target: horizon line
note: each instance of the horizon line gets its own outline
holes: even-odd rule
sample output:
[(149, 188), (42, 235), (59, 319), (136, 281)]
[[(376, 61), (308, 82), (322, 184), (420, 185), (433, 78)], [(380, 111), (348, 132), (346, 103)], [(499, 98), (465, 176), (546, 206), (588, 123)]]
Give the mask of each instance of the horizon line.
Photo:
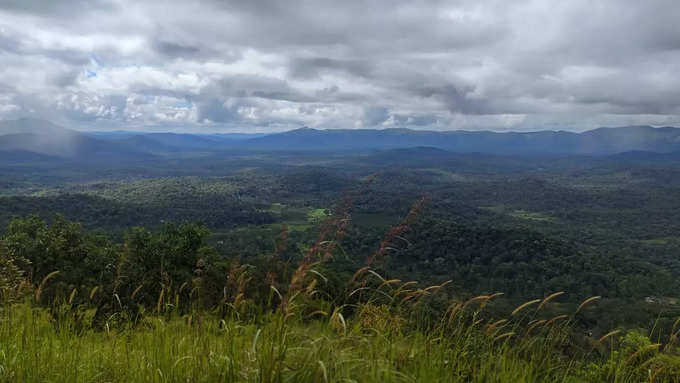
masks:
[(395, 131), (399, 130), (428, 133), (485, 133), (508, 134), (531, 134), (549, 132), (558, 133), (581, 134), (601, 129), (643, 128), (664, 129), (680, 129), (680, 126), (647, 124), (645, 125), (599, 126), (579, 131), (574, 131), (562, 129), (550, 129), (528, 130), (524, 131), (520, 130), (500, 130), (482, 129), (478, 130), (462, 129), (435, 130), (431, 129), (422, 129), (410, 127), (373, 127), (351, 128), (326, 128), (302, 126), (285, 130), (266, 132), (230, 131), (215, 131), (209, 132), (158, 130), (117, 129), (111, 130), (100, 130), (67, 128), (59, 124), (46, 119), (40, 118), (23, 117), (21, 118), (0, 120), (0, 123), (5, 122), (31, 121), (48, 123), (58, 127), (83, 133), (96, 134), (114, 133), (143, 134), (168, 134), (209, 135), (269, 135), (286, 133), (303, 130), (324, 131)]

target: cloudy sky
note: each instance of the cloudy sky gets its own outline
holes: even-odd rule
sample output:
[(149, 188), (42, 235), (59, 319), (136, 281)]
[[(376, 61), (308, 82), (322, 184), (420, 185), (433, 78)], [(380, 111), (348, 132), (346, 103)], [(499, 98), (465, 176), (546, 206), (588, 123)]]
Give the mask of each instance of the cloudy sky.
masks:
[(78, 129), (114, 129), (196, 131), (278, 131), (305, 126), (320, 128), (372, 128), (403, 127), (438, 130), (459, 129), (525, 130), (548, 129), (582, 130), (595, 127), (635, 124), (680, 125), (680, 4), (677, 0), (461, 1), (421, 1), (381, 0), (372, 1), (158, 0), (1, 0), (0, 5), (0, 119), (39, 117)]

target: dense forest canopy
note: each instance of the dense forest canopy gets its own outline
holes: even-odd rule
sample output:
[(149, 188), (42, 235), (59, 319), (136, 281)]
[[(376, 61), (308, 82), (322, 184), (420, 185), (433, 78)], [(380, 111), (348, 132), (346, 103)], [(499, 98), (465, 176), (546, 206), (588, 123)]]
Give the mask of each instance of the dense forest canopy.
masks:
[[(574, 302), (596, 294), (617, 303), (613, 316), (645, 326), (661, 316), (670, 318), (680, 307), (644, 302), (649, 296), (674, 298), (679, 290), (680, 207), (677, 196), (680, 186), (672, 175), (680, 171), (680, 161), (632, 155), (624, 163), (617, 157), (555, 156), (506, 156), (475, 154), (458, 154), (432, 148), (416, 148), (368, 153), (236, 153), (218, 158), (208, 154), (174, 162), (170, 159), (140, 161), (133, 164), (109, 165), (39, 162), (1, 165), (3, 175), (0, 215), (7, 247), (23, 238), (21, 257), (33, 265), (24, 271), (36, 281), (59, 269), (64, 288), (91, 288), (99, 284), (85, 278), (107, 275), (102, 267), (125, 254), (128, 261), (138, 256), (124, 252), (142, 246), (154, 246), (151, 233), (173, 225), (198, 224), (204, 228), (198, 236), (215, 264), (234, 262), (255, 263), (270, 257), (284, 231), (287, 245), (277, 251), (280, 258), (295, 264), (319, 237), (320, 225), (344, 205), (351, 223), (338, 241), (342, 262), (337, 258), (327, 266), (340, 273), (359, 267), (378, 252), (386, 234), (406, 217), (413, 203), (426, 195), (427, 201), (380, 263), (381, 270), (395, 277), (434, 283), (452, 280), (451, 288), (461, 295), (502, 292), (514, 300), (527, 299), (557, 291), (566, 291), (565, 299)], [(27, 242), (48, 243), (59, 232), (60, 245), (37, 251)], [(184, 282), (189, 281), (197, 257), (183, 263)], [(648, 314), (625, 315), (625, 310), (638, 304), (646, 305)], [(156, 256), (172, 250), (145, 250)]]

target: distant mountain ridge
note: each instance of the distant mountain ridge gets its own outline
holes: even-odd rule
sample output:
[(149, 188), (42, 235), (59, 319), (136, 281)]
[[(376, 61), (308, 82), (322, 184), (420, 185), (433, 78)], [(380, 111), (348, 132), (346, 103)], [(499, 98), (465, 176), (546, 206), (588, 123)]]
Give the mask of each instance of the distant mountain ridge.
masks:
[(646, 126), (636, 126), (617, 128), (600, 128), (580, 133), (561, 131), (513, 132), (467, 131), (421, 131), (405, 129), (364, 130), (319, 130), (304, 128), (253, 139), (247, 142), (250, 148), (262, 150), (351, 150), (389, 149), (423, 146), (438, 148), (455, 152), (474, 152), (504, 154), (542, 153), (547, 154), (612, 154), (633, 151), (669, 152), (680, 151), (680, 129), (671, 127), (657, 128)]
[(405, 129), (392, 129), (376, 130), (368, 129), (320, 130), (309, 128), (302, 128), (280, 133), (266, 134), (214, 134), (117, 132), (80, 132), (64, 128), (43, 120), (23, 119), (10, 121), (0, 121), (0, 152), (4, 153), (0, 158), (11, 158), (11, 153), (21, 153), (22, 157), (40, 158), (27, 153), (61, 158), (103, 160), (120, 159), (128, 160), (145, 159), (185, 152), (278, 151), (364, 151), (426, 147), (461, 153), (518, 154), (570, 154), (609, 155), (630, 152), (667, 153), (680, 152), (680, 129), (672, 127), (633, 126), (616, 128), (600, 128), (580, 133), (561, 131), (512, 132), (470, 131), (425, 131)]

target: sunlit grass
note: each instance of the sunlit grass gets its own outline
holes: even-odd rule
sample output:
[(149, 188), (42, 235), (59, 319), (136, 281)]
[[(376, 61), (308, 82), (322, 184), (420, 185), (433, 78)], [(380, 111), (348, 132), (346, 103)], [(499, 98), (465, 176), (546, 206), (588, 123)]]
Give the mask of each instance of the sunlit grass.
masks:
[(655, 343), (642, 333), (613, 331), (589, 346), (574, 342), (574, 320), (579, 312), (597, 304), (598, 296), (585, 300), (573, 314), (553, 316), (543, 311), (562, 295), (557, 293), (518, 305), (508, 317), (500, 319), (485, 316), (485, 307), (502, 298), (502, 294), (484, 295), (464, 301), (453, 301), (442, 315), (434, 317), (428, 314), (425, 302), (445, 285), (420, 288), (413, 282), (386, 280), (366, 267), (352, 277), (362, 285), (347, 294), (357, 299), (357, 303), (335, 306), (315, 298), (312, 284), (290, 298), (286, 307), (269, 311), (247, 309), (253, 302), (232, 302), (233, 311), (221, 318), (210, 312), (197, 312), (181, 315), (169, 304), (135, 322), (124, 319), (124, 312), (115, 313), (100, 327), (88, 322), (94, 309), (65, 302), (47, 309), (34, 307), (31, 295), (25, 303), (5, 305), (0, 312), (0, 380), (8, 382), (409, 382), (637, 382), (642, 381), (675, 382), (680, 380), (680, 358), (677, 346), (680, 323), (676, 322), (669, 337)]

